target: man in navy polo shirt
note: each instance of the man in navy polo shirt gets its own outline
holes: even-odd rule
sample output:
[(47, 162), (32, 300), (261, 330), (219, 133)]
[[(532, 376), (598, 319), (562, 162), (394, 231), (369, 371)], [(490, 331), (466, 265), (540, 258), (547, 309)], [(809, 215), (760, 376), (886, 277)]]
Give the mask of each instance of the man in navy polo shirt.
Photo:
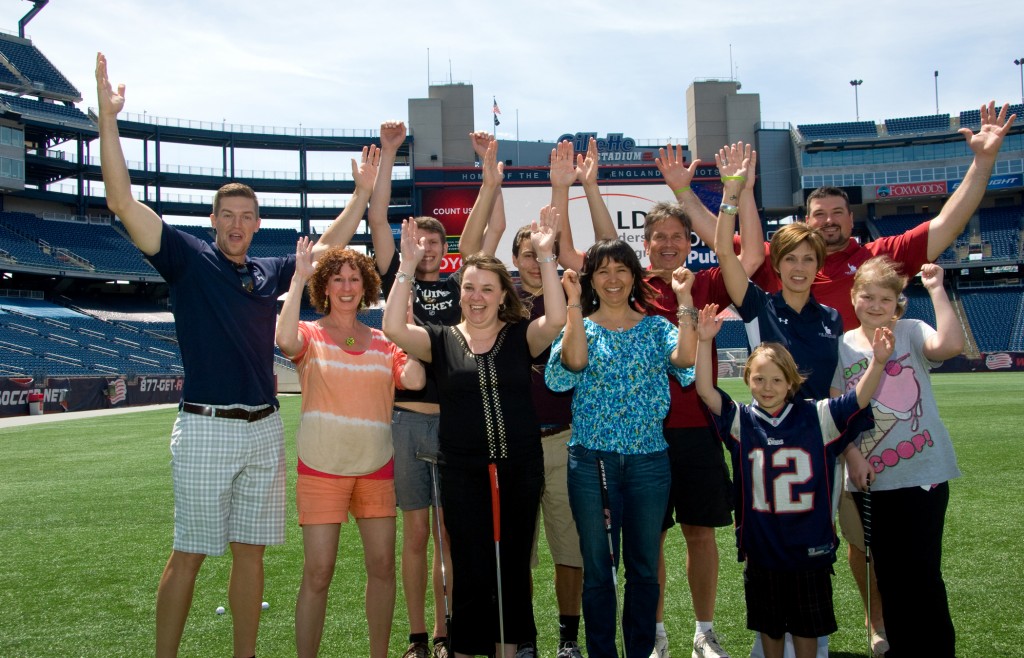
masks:
[[(119, 140), (117, 115), (124, 105), (124, 85), (114, 91), (108, 79), (105, 56), (98, 54), (96, 67), (102, 171), (109, 208), (121, 219), (131, 239), (169, 284), (185, 377), (182, 401), (171, 437), (172, 471), (175, 501), (174, 546), (158, 586), (156, 606), (156, 656), (176, 656), (191, 603), (197, 575), (206, 555), (222, 555), (229, 544), (233, 560), (227, 596), (234, 625), (234, 657), (254, 656), (263, 594), (263, 558), (265, 545), (283, 543), (285, 520), (285, 466), (283, 430), (274, 389), (273, 354), (277, 298), (288, 289), (295, 267), (295, 256), (249, 258), (246, 253), (260, 223), (256, 194), (248, 186), (234, 182), (224, 186), (215, 194), (211, 222), (216, 234), (214, 245), (173, 228), (132, 195), (129, 174)], [(314, 253), (348, 241), (364, 211), (376, 177), (379, 149), (364, 149), (362, 166), (352, 165), (356, 190), (342, 213), (323, 234)]]

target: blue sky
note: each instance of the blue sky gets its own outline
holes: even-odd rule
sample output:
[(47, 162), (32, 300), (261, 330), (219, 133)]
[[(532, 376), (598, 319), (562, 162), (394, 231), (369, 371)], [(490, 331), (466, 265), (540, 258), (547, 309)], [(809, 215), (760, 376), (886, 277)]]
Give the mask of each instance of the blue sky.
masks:
[[(858, 94), (862, 120), (935, 113), (934, 70), (938, 69), (939, 110), (955, 114), (989, 100), (1021, 102), (1020, 76), (1012, 60), (1023, 57), (1024, 2), (995, 5), (965, 2), (867, 2), (829, 1), (635, 2), (522, 0), (515, 3), (389, 1), (377, 3), (241, 0), (212, 1), (58, 0), (49, 4), (28, 26), (27, 35), (82, 90), (85, 106), (96, 106), (92, 66), (97, 49), (108, 54), (112, 78), (127, 83), (127, 111), (166, 117), (290, 127), (374, 129), (386, 118), (406, 118), (408, 97), (425, 97), (428, 76), (433, 83), (451, 80), (474, 84), (477, 128), (491, 127), (491, 96), (496, 96), (503, 112), (499, 137), (515, 138), (517, 108), (522, 139), (551, 140), (568, 131), (622, 132), (638, 139), (686, 138), (685, 89), (694, 79), (730, 77), (730, 66), (746, 92), (761, 94), (762, 120), (801, 123), (854, 120), (853, 78), (864, 80)], [(0, 29), (16, 32), (18, 19), (33, 6), (25, 0), (5, 0), (0, 7)]]

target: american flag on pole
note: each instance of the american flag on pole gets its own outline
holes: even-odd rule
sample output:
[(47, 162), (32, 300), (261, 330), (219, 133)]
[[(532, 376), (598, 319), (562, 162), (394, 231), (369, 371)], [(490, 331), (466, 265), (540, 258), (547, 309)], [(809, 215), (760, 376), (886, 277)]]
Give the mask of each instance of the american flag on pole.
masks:
[(496, 98), (492, 97), (493, 103), (492, 111), (494, 116), (494, 126), (496, 127), (500, 125), (500, 122), (497, 116), (502, 113), (496, 101)]

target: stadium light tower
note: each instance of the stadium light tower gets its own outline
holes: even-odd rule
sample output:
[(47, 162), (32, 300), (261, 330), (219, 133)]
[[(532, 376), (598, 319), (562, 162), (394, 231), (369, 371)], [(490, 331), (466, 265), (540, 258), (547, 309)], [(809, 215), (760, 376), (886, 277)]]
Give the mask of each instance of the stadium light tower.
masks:
[(939, 71), (935, 69), (934, 73), (935, 95), (936, 111), (936, 115), (940, 114), (939, 113), (938, 87)]
[(860, 79), (850, 80), (850, 85), (854, 86), (855, 94), (855, 98), (856, 120), (859, 121), (859, 95), (858, 93), (859, 87), (864, 81)]
[(1021, 90), (1022, 104), (1024, 104), (1024, 57), (1014, 60), (1014, 64), (1017, 65), (1020, 71), (1021, 79)]

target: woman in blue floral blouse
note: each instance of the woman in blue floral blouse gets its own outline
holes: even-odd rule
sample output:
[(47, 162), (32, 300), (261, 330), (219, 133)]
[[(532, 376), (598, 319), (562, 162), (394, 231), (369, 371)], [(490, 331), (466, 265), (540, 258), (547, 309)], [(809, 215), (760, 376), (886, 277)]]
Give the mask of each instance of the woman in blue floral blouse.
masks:
[[(694, 274), (682, 267), (673, 272), (673, 285), (680, 307), (678, 329), (662, 317), (645, 315), (650, 291), (637, 256), (629, 244), (619, 240), (602, 240), (590, 248), (585, 257), (579, 283), (569, 295), (568, 318), (564, 332), (553, 345), (545, 376), (547, 385), (554, 391), (573, 390), (573, 431), (569, 446), (569, 496), (584, 559), (583, 613), (586, 624), (587, 653), (592, 658), (616, 657), (617, 607), (611, 558), (617, 566), (621, 543), (625, 560), (626, 583), (622, 617), (623, 644), (627, 658), (649, 656), (655, 642), (655, 618), (659, 589), (657, 577), (660, 531), (670, 489), (670, 468), (661, 424), (669, 408), (668, 376), (673, 375), (684, 386), (692, 382), (696, 340), (696, 316), (690, 292)], [(609, 556), (604, 510), (609, 508), (614, 559)], [(608, 505), (602, 501), (601, 469), (607, 480)]]

